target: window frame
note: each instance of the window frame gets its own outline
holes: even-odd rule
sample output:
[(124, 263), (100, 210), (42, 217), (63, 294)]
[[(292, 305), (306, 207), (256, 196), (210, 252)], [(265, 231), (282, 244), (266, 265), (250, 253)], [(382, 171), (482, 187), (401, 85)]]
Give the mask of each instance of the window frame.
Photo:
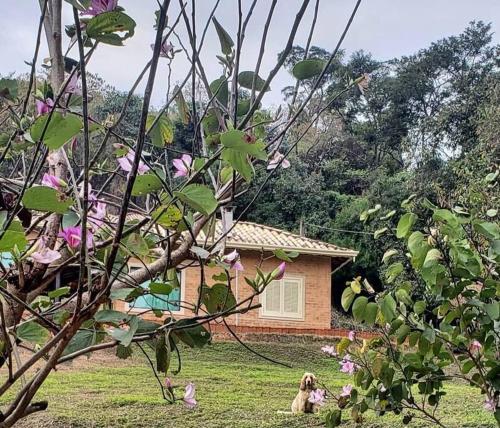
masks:
[[(181, 269), (183, 270), (179, 270), (180, 276), (180, 295), (179, 310), (162, 310), (163, 313), (172, 314), (184, 314), (184, 308), (181, 303), (185, 300), (185, 269)], [(143, 313), (148, 308), (142, 308), (131, 306), (129, 302), (125, 302), (125, 308), (128, 312), (133, 313)], [(142, 267), (142, 265), (131, 265), (129, 267), (130, 271), (135, 270)]]
[[(303, 276), (291, 275), (286, 275), (281, 279), (277, 281), (280, 283), (280, 312), (270, 311), (266, 310), (267, 287), (260, 296), (261, 307), (259, 310), (259, 317), (267, 319), (277, 319), (291, 321), (305, 321), (305, 279)], [(284, 312), (284, 285), (285, 281), (297, 281), (299, 286), (298, 298), (299, 300), (298, 305), (299, 313)]]

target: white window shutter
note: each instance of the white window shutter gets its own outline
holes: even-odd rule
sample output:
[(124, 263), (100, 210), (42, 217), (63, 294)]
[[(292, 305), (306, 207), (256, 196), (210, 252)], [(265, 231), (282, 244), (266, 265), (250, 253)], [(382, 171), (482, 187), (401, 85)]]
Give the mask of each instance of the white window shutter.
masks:
[(300, 312), (300, 285), (299, 281), (293, 280), (285, 280), (283, 285), (284, 289), (283, 290), (284, 302), (283, 309), (284, 313), (289, 314), (294, 314), (298, 315)]
[(271, 312), (280, 313), (280, 281), (273, 281), (266, 287), (265, 298), (265, 308), (266, 312)]

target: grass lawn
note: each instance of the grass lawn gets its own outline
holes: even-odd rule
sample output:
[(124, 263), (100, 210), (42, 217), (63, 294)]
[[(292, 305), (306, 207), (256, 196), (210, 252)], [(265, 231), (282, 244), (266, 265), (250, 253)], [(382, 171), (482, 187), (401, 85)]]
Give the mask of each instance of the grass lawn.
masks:
[[(37, 398), (49, 400), (49, 409), (45, 413), (32, 416), (20, 423), (18, 427), (149, 427), (217, 428), (270, 427), (297, 428), (323, 426), (321, 415), (296, 416), (278, 413), (279, 409), (287, 412), (296, 393), (299, 380), (304, 371), (312, 371), (333, 390), (338, 389), (348, 381), (347, 377), (339, 373), (337, 364), (332, 360), (324, 357), (319, 351), (320, 344), (289, 344), (267, 343), (253, 345), (258, 351), (294, 365), (291, 369), (270, 364), (249, 353), (235, 343), (216, 343), (201, 350), (185, 350), (182, 372), (174, 378), (174, 383), (183, 386), (188, 380), (196, 383), (199, 406), (194, 410), (188, 410), (182, 404), (168, 405), (162, 399), (155, 379), (138, 349), (134, 353), (133, 358), (119, 362), (111, 354), (99, 353), (88, 360), (84, 358), (62, 368), (50, 376)], [(482, 400), (473, 389), (461, 384), (450, 384), (440, 414), (447, 426), (460, 427), (496, 427), (493, 417), (482, 409)], [(364, 426), (375, 427), (394, 427), (401, 426), (398, 418), (389, 415), (381, 418), (369, 413)], [(411, 426), (427, 426), (413, 421)], [(342, 426), (353, 427), (353, 423), (347, 422)], [(8, 397), (3, 397), (0, 401), (3, 405)]]

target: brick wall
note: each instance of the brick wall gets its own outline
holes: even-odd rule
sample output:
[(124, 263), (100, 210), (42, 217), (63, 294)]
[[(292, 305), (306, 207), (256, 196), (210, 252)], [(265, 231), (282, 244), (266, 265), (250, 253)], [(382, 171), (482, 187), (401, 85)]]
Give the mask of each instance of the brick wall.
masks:
[[(275, 329), (291, 329), (295, 330), (299, 329), (329, 329), (331, 317), (331, 262), (329, 257), (308, 255), (301, 255), (291, 263), (287, 263), (286, 274), (303, 277), (304, 283), (305, 295), (304, 316), (303, 320), (264, 318), (258, 309), (250, 311), (244, 314), (233, 315), (227, 319), (228, 324), (236, 326), (247, 326), (262, 329), (262, 333), (271, 332)], [(254, 251), (241, 251), (241, 261), (245, 268), (244, 272), (239, 272), (236, 278), (232, 279), (232, 289), (238, 301), (242, 300), (251, 295), (253, 291), (245, 281), (244, 276), (254, 279), (256, 272), (256, 267), (260, 261), (261, 253)], [(200, 273), (199, 268), (191, 267), (183, 270), (183, 300), (193, 303), (197, 301), (198, 288), (200, 283)], [(263, 261), (260, 269), (265, 272), (270, 272), (281, 262), (274, 257)], [(205, 274), (207, 285), (213, 285), (212, 275), (221, 271), (219, 269), (211, 268), (205, 268)], [(174, 315), (177, 319), (191, 314), (185, 309)], [(116, 302), (116, 310), (127, 310), (127, 305), (122, 302)], [(145, 318), (153, 320), (159, 320), (152, 314), (147, 314)], [(258, 297), (254, 303), (259, 303)]]

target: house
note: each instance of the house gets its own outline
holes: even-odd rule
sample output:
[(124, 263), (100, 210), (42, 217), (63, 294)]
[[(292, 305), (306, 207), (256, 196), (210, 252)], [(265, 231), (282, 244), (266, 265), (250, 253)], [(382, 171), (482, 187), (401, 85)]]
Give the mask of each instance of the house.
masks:
[[(238, 222), (230, 232), (225, 241), (226, 253), (235, 249), (239, 252), (245, 271), (241, 272), (233, 270), (232, 290), (238, 302), (253, 294), (252, 290), (243, 277), (255, 278), (257, 265), (265, 272), (271, 272), (281, 261), (274, 257), (273, 251), (279, 249), (300, 253), (292, 263), (287, 263), (286, 272), (282, 280), (272, 282), (258, 298), (262, 306), (258, 309), (230, 316), (226, 320), (236, 331), (244, 333), (298, 333), (316, 334), (330, 329), (331, 313), (332, 273), (354, 259), (358, 252), (268, 226), (249, 222)], [(120, 301), (114, 304), (117, 310), (141, 313), (152, 308), (165, 311), (165, 316), (173, 316), (179, 318), (192, 315), (191, 310), (182, 306), (179, 302), (197, 303), (200, 280), (200, 268), (195, 266), (187, 266), (178, 273), (179, 288), (170, 293), (168, 302), (153, 295), (142, 296), (130, 303)], [(220, 273), (220, 268), (204, 267), (207, 285), (213, 285), (212, 275)], [(214, 237), (221, 236), (222, 224), (218, 220)], [(151, 311), (141, 316), (153, 320), (159, 320)], [(223, 327), (213, 322), (212, 329), (218, 331)], [(140, 263), (131, 262), (130, 268), (141, 267)]]

